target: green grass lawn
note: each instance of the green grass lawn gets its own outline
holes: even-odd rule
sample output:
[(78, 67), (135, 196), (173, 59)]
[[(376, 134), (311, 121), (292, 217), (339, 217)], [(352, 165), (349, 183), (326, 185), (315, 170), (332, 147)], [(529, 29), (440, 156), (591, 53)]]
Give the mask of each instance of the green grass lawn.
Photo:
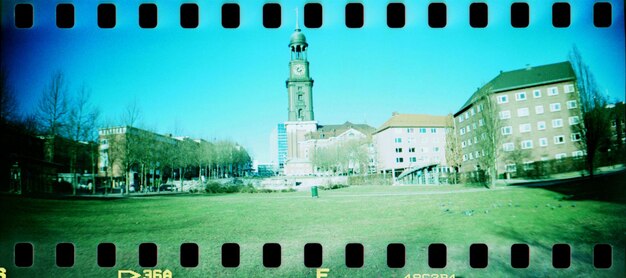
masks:
[[(437, 273), (454, 274), (458, 277), (547, 276), (619, 276), (624, 274), (624, 255), (626, 232), (626, 204), (622, 184), (625, 179), (624, 173), (591, 182), (581, 182), (544, 188), (509, 187), (492, 190), (459, 186), (361, 186), (320, 192), (320, 199), (311, 199), (308, 192), (216, 195), (188, 195), (100, 200), (60, 200), (0, 197), (2, 224), (0, 235), (0, 267), (6, 267), (8, 277), (117, 277), (117, 269), (132, 269), (139, 272), (137, 253), (139, 243), (152, 242), (158, 244), (158, 269), (170, 269), (175, 277), (210, 277), (214, 276), (243, 277), (315, 277), (315, 270), (303, 266), (303, 248), (306, 243), (317, 242), (323, 245), (324, 258), (323, 267), (330, 268), (329, 277), (404, 277), (410, 273)], [(12, 249), (15, 242), (32, 242), (35, 246), (35, 267), (17, 269), (13, 266)], [(72, 241), (76, 247), (76, 261), (74, 268), (64, 269), (55, 266), (54, 255), (55, 243)], [(609, 243), (613, 245), (614, 265), (609, 270), (594, 270), (592, 263), (594, 243)], [(429, 269), (427, 262), (427, 248), (429, 243), (445, 242), (448, 247), (448, 263), (445, 269)], [(511, 269), (510, 264), (510, 246), (515, 243), (528, 243), (531, 249), (531, 263), (529, 269)], [(551, 246), (556, 243), (569, 243), (572, 248), (572, 266), (568, 269), (553, 269), (551, 263)], [(241, 245), (241, 266), (233, 269), (223, 268), (220, 263), (220, 246), (227, 242), (235, 242)], [(188, 269), (180, 267), (178, 254), (181, 243), (194, 242), (200, 246), (200, 266)], [(363, 243), (365, 250), (365, 267), (358, 269), (347, 269), (344, 262), (345, 243)], [(96, 263), (96, 246), (103, 242), (114, 242), (117, 247), (117, 265), (113, 268), (99, 268)], [(282, 266), (276, 269), (267, 269), (262, 266), (262, 245), (268, 242), (276, 242), (282, 245)], [(489, 247), (489, 266), (485, 269), (470, 269), (469, 264), (469, 246), (473, 243), (486, 243)], [(389, 269), (386, 263), (386, 245), (398, 242), (406, 245), (406, 266), (401, 269)], [(474, 210), (470, 217), (462, 212)]]

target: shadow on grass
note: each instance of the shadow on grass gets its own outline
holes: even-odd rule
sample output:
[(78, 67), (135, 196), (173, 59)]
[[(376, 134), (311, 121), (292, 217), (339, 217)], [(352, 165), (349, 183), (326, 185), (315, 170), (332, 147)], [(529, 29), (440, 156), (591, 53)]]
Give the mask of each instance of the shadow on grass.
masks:
[(553, 191), (564, 195), (562, 200), (570, 200), (575, 201), (588, 200), (599, 201), (623, 204), (626, 204), (626, 170), (613, 173), (599, 175), (592, 178), (589, 177), (573, 179), (560, 183), (552, 184), (544, 186), (538, 186), (530, 185), (527, 187), (537, 189)]

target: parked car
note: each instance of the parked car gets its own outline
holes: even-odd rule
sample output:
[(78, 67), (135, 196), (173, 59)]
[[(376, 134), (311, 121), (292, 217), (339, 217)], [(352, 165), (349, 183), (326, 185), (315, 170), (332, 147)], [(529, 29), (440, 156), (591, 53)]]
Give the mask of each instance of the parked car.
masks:
[(177, 187), (173, 185), (168, 184), (164, 184), (159, 187), (159, 191), (177, 191)]

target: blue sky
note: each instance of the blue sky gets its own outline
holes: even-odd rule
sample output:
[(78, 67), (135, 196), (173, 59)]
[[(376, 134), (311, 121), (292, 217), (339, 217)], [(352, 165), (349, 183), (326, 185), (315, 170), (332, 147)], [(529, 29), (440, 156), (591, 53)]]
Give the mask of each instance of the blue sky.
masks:
[[(295, 7), (302, 8), (306, 1), (276, 1), (282, 4), (282, 27), (277, 29), (263, 29), (262, 24), (262, 1), (241, 1), (242, 22), (240, 28), (234, 30), (222, 29), (219, 14), (222, 1), (150, 1), (158, 4), (158, 27), (152, 30), (138, 28), (138, 6), (142, 1), (117, 1), (117, 26), (113, 29), (98, 29), (96, 12), (98, 1), (74, 1), (77, 17), (74, 29), (56, 29), (54, 17), (55, 5), (63, 1), (20, 1), (35, 4), (35, 27), (27, 30), (13, 28), (12, 8), (16, 1), (2, 1), (2, 61), (10, 71), (10, 82), (18, 93), (21, 111), (31, 112), (54, 70), (63, 70), (74, 92), (83, 83), (92, 90), (92, 100), (102, 109), (104, 120), (117, 118), (126, 104), (136, 99), (143, 112), (142, 125), (164, 133), (181, 127), (185, 136), (236, 140), (248, 148), (254, 157), (262, 161), (269, 161), (269, 135), (275, 124), (287, 119), (287, 93), (284, 82), (288, 76), (289, 49), (287, 45), (295, 24)], [(489, 26), (484, 29), (470, 29), (468, 22), (469, 1), (448, 1), (448, 26), (443, 29), (431, 29), (427, 23), (427, 1), (392, 1), (406, 3), (407, 25), (401, 29), (387, 29), (386, 24), (386, 1), (365, 1), (365, 27), (357, 30), (346, 28), (344, 22), (344, 1), (315, 1), (323, 3), (324, 15), (322, 29), (308, 29), (300, 25), (308, 39), (310, 68), (315, 84), (313, 89), (315, 116), (319, 123), (365, 122), (377, 128), (394, 112), (440, 114), (454, 113), (476, 89), (497, 75), (500, 71), (564, 61), (575, 43), (602, 87), (614, 99), (624, 100), (625, 91), (624, 20), (622, 0), (613, 2), (613, 26), (599, 30), (593, 27), (592, 14), (593, 1), (572, 1), (572, 27), (558, 30), (551, 26), (551, 1), (528, 1), (531, 8), (530, 28), (514, 29), (509, 24), (509, 1), (489, 1)], [(179, 23), (179, 5), (184, 2), (197, 2), (200, 6), (200, 26), (196, 29), (181, 29)]]

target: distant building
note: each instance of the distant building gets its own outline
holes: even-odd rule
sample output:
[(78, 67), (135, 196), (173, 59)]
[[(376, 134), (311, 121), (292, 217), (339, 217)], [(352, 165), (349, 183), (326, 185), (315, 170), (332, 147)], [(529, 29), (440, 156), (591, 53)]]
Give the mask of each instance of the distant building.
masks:
[(379, 173), (389, 174), (395, 177), (403, 177), (413, 173), (414, 179), (423, 178), (419, 183), (440, 183), (438, 173), (448, 173), (445, 153), (446, 149), (446, 116), (440, 116), (420, 114), (403, 114), (393, 113), (391, 118), (384, 123), (379, 129), (374, 132), (374, 143), (377, 155), (377, 169)]
[(95, 184), (93, 173), (96, 169), (97, 154), (96, 149), (97, 145), (92, 142), (78, 142), (59, 136), (36, 136), (17, 125), (2, 123), (2, 137), (1, 166), (1, 172), (0, 191), (16, 193), (47, 192), (72, 193), (71, 183), (86, 185), (90, 183)]
[(610, 148), (617, 150), (624, 148), (626, 144), (626, 115), (625, 106), (624, 102), (619, 102), (610, 105), (606, 108), (610, 110), (611, 124), (611, 144)]
[[(531, 168), (533, 163), (537, 161), (559, 160), (569, 157), (580, 157), (585, 154), (578, 144), (582, 135), (574, 128), (582, 122), (575, 72), (569, 62), (562, 62), (553, 64), (502, 72), (474, 93), (454, 116), (454, 122), (460, 138), (462, 150), (462, 171), (469, 172), (488, 166), (480, 164), (478, 158), (484, 155), (484, 150), (479, 148), (478, 142), (481, 138), (481, 129), (486, 118), (496, 117), (499, 121), (498, 135), (501, 142), (497, 147), (500, 154), (497, 163), (497, 170), (499, 177), (504, 173), (515, 173), (519, 164), (526, 168)], [(485, 111), (485, 104), (480, 101), (484, 97), (488, 97), (497, 108), (494, 112)]]
[(270, 146), (271, 160), (275, 172), (282, 172), (284, 168), (285, 161), (287, 160), (288, 147), (287, 142), (287, 134), (286, 129), (284, 123), (278, 123), (276, 127), (272, 132), (270, 136)]
[[(353, 155), (360, 156), (361, 161), (356, 161), (360, 159), (355, 157), (347, 162), (345, 169), (339, 169), (345, 173), (353, 173), (357, 172), (361, 173), (372, 172), (375, 160), (375, 155), (372, 140), (372, 134), (376, 129), (366, 124), (355, 124), (348, 121), (338, 125), (318, 125), (316, 131), (305, 134), (305, 139), (300, 143), (299, 147), (302, 151), (306, 159), (314, 161), (316, 152), (324, 149), (339, 148), (346, 148), (346, 144), (352, 143), (356, 144)], [(313, 173), (325, 172), (313, 163)]]
[(159, 144), (166, 144), (172, 146), (176, 146), (178, 142), (183, 140), (184, 138), (177, 139), (173, 137), (159, 134), (145, 130), (129, 126), (119, 126), (117, 127), (103, 128), (99, 129), (99, 146), (98, 169), (98, 176), (108, 178), (112, 181), (111, 188), (119, 187), (127, 179), (124, 175), (126, 166), (130, 166), (129, 181), (131, 185), (136, 184), (135, 180), (139, 169), (136, 168), (137, 161), (136, 156), (140, 147), (150, 146), (156, 149)]

